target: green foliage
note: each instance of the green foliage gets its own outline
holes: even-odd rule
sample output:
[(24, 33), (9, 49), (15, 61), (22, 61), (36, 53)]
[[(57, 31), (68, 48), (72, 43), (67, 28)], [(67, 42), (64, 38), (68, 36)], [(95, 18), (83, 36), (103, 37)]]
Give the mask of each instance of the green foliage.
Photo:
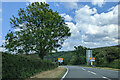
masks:
[[(120, 53), (119, 46), (113, 46), (115, 47), (110, 47), (96, 48), (91, 50), (93, 50), (92, 54), (93, 52), (93, 57), (95, 57), (95, 66), (100, 67), (105, 67), (118, 68), (120, 69), (119, 65), (120, 63), (119, 56), (120, 58)], [(44, 58), (51, 60), (52, 61), (56, 61), (56, 63), (59, 57), (63, 57), (64, 59), (64, 63), (62, 64), (66, 65), (70, 64), (77, 65), (85, 65), (86, 63), (86, 50), (89, 48), (85, 48), (81, 46), (78, 47), (80, 48), (76, 47), (77, 48), (73, 51), (67, 51), (63, 52), (63, 51), (61, 52), (53, 53), (53, 55), (48, 55)], [(90, 62), (89, 65), (91, 65)], [(82, 56), (83, 55), (85, 56)]]
[(54, 62), (58, 62), (58, 58), (63, 58), (63, 65), (67, 65), (70, 64), (70, 61), (72, 58), (74, 51), (61, 51), (63, 52), (52, 53), (52, 55), (46, 55), (45, 58), (46, 59), (50, 60)]
[(120, 63), (119, 59), (115, 59), (111, 64), (110, 62), (110, 66), (113, 68), (117, 68), (120, 69)]
[(25, 8), (21, 9), (21, 7), (19, 11), (18, 12), (18, 16), (20, 17), (14, 17), (10, 18), (10, 23), (13, 29), (19, 29), (19, 31), (9, 31), (9, 33), (5, 36), (7, 42), (5, 44), (5, 49), (6, 47), (9, 51), (14, 52), (20, 54), (27, 54), (31, 52), (33, 52), (39, 54), (39, 58), (40, 56), (42, 60), (43, 58), (47, 53), (51, 53), (53, 49), (54, 50), (57, 50), (57, 48), (61, 48), (64, 41), (66, 39), (71, 35), (69, 27), (65, 23), (64, 18), (59, 15), (58, 12), (53, 12), (53, 10), (51, 9), (49, 9), (49, 5), (45, 3), (40, 3), (36, 2), (29, 5)]
[(107, 67), (116, 68), (120, 68), (118, 65), (120, 63), (119, 59), (120, 55), (120, 52), (119, 47), (115, 46), (111, 47), (109, 47), (99, 48), (93, 49), (96, 61), (95, 59), (95, 65), (98, 66)]
[(75, 48), (75, 52), (73, 57), (70, 62), (72, 64), (78, 65), (83, 64), (87, 63), (86, 62), (86, 50), (88, 49), (82, 46), (75, 47), (77, 46), (73, 47)]
[(34, 75), (36, 73), (43, 71), (52, 69), (57, 67), (59, 65), (55, 63), (51, 63), (51, 62), (46, 60), (42, 60), (39, 58), (35, 59), (37, 58), (26, 57), (28, 56), (22, 55), (14, 55), (6, 53), (2, 53), (2, 78), (4, 79), (8, 78), (12, 79), (15, 78), (13, 79), (23, 78), (27, 78)]

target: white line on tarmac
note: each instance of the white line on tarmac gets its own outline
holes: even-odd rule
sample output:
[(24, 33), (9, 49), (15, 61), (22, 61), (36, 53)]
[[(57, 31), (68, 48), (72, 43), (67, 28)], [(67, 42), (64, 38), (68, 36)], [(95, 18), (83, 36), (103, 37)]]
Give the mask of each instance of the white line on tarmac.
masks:
[(81, 69), (86, 70), (84, 68)]
[(92, 71), (87, 71), (90, 72)]
[(66, 66), (67, 70), (65, 74), (64, 74), (61, 80), (63, 80), (66, 76), (68, 73), (68, 68)]
[(94, 72), (90, 72), (95, 75), (97, 74)]
[(112, 80), (104, 76), (101, 78), (104, 78), (108, 80)]

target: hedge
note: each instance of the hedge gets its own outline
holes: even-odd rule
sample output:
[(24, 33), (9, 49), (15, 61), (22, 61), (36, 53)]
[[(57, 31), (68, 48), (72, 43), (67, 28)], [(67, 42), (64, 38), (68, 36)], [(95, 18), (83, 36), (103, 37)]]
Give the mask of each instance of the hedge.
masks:
[(36, 58), (38, 59), (34, 58), (25, 56), (15, 55), (7, 53), (2, 53), (2, 79), (9, 79), (7, 78), (12, 79), (26, 78), (30, 78), (29, 77), (34, 75), (39, 72), (47, 70), (53, 69), (57, 67), (58, 67), (58, 64), (57, 63), (53, 63), (49, 61), (45, 60), (42, 60), (39, 58), (40, 59)]

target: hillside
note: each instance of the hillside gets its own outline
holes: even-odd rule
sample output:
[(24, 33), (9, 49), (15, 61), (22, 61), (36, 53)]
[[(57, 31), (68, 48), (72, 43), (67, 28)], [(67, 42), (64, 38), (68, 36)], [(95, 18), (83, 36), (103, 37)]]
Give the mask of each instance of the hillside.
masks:
[(73, 58), (71, 57), (75, 54), (72, 54), (75, 52), (73, 51), (61, 51), (63, 52), (52, 53), (54, 54), (45, 56), (45, 59), (48, 59), (52, 61), (57, 62), (58, 60), (58, 58), (63, 58), (64, 63), (62, 64), (66, 64), (65, 65), (70, 63), (67, 62), (71, 62), (69, 61)]
[[(101, 66), (107, 67), (118, 68), (119, 67), (118, 63), (119, 63), (120, 52), (119, 47), (120, 45), (115, 45), (117, 46), (113, 46), (103, 47), (91, 49), (93, 50), (93, 58), (94, 56), (96, 60), (95, 61), (95, 66), (99, 66), (103, 67)], [(72, 63), (71, 62), (73, 59), (75, 55), (75, 50), (73, 51), (63, 51), (59, 52), (46, 55), (44, 58), (45, 59), (49, 60), (53, 62), (57, 62), (59, 57), (63, 58), (63, 65), (67, 65)], [(30, 54), (32, 55), (28, 55), (34, 58), (38, 58), (38, 55), (36, 54)]]
[[(96, 61), (95, 62), (95, 66), (99, 66), (103, 67), (101, 66), (105, 67), (120, 68), (118, 64), (119, 64), (120, 51), (119, 48), (120, 45), (115, 45), (117, 46), (113, 46), (103, 47), (91, 49), (93, 50), (93, 57), (95, 57)], [(64, 59), (64, 63), (62, 63), (66, 65), (67, 64), (71, 64), (71, 61), (75, 55), (75, 53), (74, 55), (75, 51), (66, 51), (64, 52), (65, 51), (61, 52), (53, 53), (53, 55), (49, 55), (45, 56), (45, 58), (51, 60), (51, 61), (55, 61), (55, 63), (58, 59), (56, 58), (63, 57)]]
[(120, 45), (117, 45), (115, 46), (104, 47), (98, 48), (93, 49), (93, 55), (96, 59), (96, 63), (95, 61), (96, 66), (102, 66), (116, 68), (120, 68), (119, 64), (120, 64), (119, 58), (120, 56), (120, 46), (119, 48)]

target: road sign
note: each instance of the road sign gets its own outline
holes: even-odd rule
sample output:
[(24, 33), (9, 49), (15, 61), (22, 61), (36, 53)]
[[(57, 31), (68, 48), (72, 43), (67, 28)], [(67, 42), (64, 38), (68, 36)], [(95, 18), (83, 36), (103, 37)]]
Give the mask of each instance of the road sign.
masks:
[(58, 62), (61, 62), (59, 63), (63, 62), (63, 58), (58, 58)]
[(94, 57), (90, 57), (90, 61), (95, 61), (95, 58)]
[(60, 59), (63, 60), (63, 58)]
[(95, 60), (94, 56), (93, 58), (91, 57), (90, 57), (90, 60)]
[(96, 60), (90, 60), (91, 62)]

